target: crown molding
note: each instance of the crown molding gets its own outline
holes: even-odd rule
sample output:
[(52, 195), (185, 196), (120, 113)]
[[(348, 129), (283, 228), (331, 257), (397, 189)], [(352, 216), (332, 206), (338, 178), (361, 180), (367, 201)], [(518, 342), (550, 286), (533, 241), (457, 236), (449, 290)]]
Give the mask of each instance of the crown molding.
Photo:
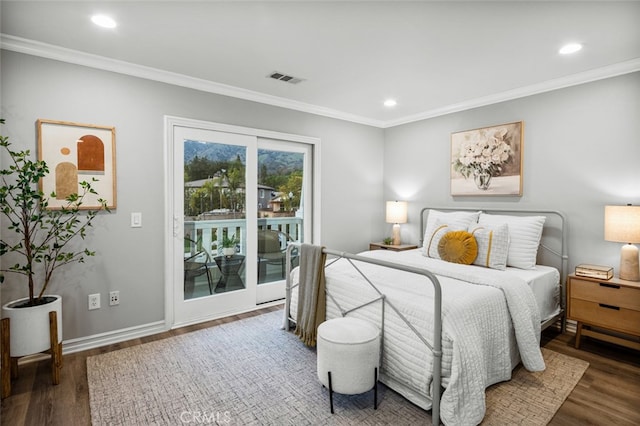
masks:
[(266, 94), (241, 88), (118, 60), (65, 48), (41, 42), (0, 33), (0, 48), (7, 50), (132, 76), (197, 90), (265, 104), (332, 118), (380, 128), (388, 128), (458, 112), (573, 86), (634, 72), (640, 71), (640, 57), (631, 60), (511, 90), (473, 99), (389, 121), (381, 121), (315, 105)]
[(197, 90), (265, 104), (366, 125), (382, 128), (384, 126), (384, 122), (315, 105), (266, 94), (233, 86), (192, 77), (181, 74), (140, 65), (36, 41), (5, 34), (0, 34), (0, 48), (6, 50), (94, 68)]
[(459, 103), (432, 110), (398, 119), (385, 122), (383, 127), (388, 128), (458, 112), (516, 99), (573, 86), (613, 77), (630, 73), (640, 71), (640, 58), (636, 58), (631, 60), (555, 79), (478, 98), (472, 99)]

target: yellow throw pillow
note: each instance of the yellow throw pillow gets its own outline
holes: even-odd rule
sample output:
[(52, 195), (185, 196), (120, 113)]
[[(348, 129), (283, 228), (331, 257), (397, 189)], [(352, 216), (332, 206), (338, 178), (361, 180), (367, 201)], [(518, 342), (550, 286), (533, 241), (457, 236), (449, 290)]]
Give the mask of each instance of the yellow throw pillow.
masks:
[(438, 252), (442, 260), (450, 262), (471, 265), (478, 255), (478, 248), (476, 240), (472, 234), (466, 231), (452, 231), (446, 233), (440, 240), (438, 244)]

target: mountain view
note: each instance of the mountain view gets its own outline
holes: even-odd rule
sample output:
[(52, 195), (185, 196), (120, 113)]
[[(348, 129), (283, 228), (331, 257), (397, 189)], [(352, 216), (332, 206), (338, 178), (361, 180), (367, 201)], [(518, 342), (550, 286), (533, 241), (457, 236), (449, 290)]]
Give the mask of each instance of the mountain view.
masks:
[[(233, 161), (239, 156), (242, 162), (245, 163), (246, 157), (246, 152), (244, 147), (224, 144), (203, 142), (188, 140), (184, 142), (184, 160), (185, 164), (190, 163), (192, 159), (196, 157), (209, 159), (213, 161)], [(262, 168), (263, 164), (269, 174), (287, 174), (295, 170), (302, 170), (303, 167), (302, 156), (297, 153), (284, 152), (269, 150), (258, 150), (258, 163)]]
[[(201, 142), (187, 139), (184, 143), (184, 180), (185, 184), (184, 207), (185, 215), (195, 217), (204, 212), (224, 209), (235, 212), (242, 212), (246, 201), (244, 195), (237, 196), (244, 192), (246, 169), (246, 151), (245, 147), (213, 142)], [(286, 211), (293, 212), (293, 200), (301, 200), (303, 177), (303, 164), (304, 154), (270, 150), (258, 149), (258, 184), (275, 189), (271, 196), (278, 194), (287, 194), (278, 201)], [(264, 205), (271, 199), (265, 200)]]

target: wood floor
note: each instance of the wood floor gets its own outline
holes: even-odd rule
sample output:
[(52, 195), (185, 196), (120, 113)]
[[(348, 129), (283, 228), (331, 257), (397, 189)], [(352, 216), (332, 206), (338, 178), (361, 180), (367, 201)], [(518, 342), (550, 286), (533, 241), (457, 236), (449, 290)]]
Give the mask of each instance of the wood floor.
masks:
[[(580, 351), (574, 348), (574, 337), (570, 334), (562, 334), (553, 330), (546, 330), (543, 334), (543, 346), (555, 351), (588, 361), (590, 365), (581, 380), (552, 420), (551, 425), (640, 425), (640, 352), (584, 338)], [(164, 333), (65, 356), (60, 385), (51, 386), (50, 361), (33, 362), (20, 366), (19, 379), (13, 383), (13, 394), (2, 401), (0, 421), (4, 425), (61, 425), (91, 425), (86, 368), (86, 357), (169, 337), (280, 309), (276, 306), (253, 312), (169, 331)]]

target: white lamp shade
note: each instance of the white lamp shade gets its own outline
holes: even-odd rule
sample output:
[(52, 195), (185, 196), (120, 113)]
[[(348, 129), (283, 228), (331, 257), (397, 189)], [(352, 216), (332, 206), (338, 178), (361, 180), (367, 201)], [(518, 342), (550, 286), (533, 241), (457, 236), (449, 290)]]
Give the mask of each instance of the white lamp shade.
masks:
[(627, 243), (640, 243), (640, 206), (634, 206), (629, 205), (625, 206), (605, 206), (604, 238), (608, 241)]
[(407, 223), (407, 202), (401, 201), (388, 201), (386, 204), (386, 222), (396, 224)]

